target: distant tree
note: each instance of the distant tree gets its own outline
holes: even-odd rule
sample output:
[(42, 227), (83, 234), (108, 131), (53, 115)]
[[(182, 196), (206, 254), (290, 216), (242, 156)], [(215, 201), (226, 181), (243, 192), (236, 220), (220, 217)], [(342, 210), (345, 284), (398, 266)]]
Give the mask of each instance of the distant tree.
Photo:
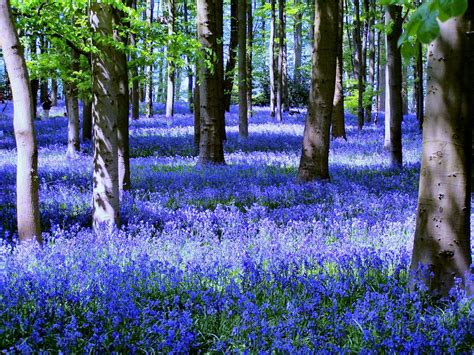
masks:
[[(165, 115), (168, 119), (174, 115), (175, 88), (176, 72), (176, 67), (174, 63), (173, 52), (170, 56), (170, 48), (168, 48), (167, 55), (168, 53), (167, 60), (168, 64), (167, 75), (167, 91), (166, 102)], [(167, 20), (168, 30), (168, 35), (170, 40), (168, 44), (169, 47), (171, 43), (171, 39), (174, 34), (175, 28), (175, 0), (167, 0), (167, 8), (168, 16)]]
[[(77, 84), (74, 80), (70, 80), (65, 84), (66, 106), (68, 121), (68, 142), (66, 154), (67, 158), (75, 158), (80, 150), (80, 137), (79, 120), (78, 91)], [(79, 53), (73, 49), (71, 51), (71, 66), (70, 70), (74, 73), (79, 71)]]
[(301, 0), (294, 0), (294, 4), (296, 8), (296, 12), (294, 16), (294, 80), (297, 84), (301, 82), (301, 77), (302, 55), (302, 29), (303, 15), (302, 11), (300, 7)]
[(279, 15), (278, 28), (278, 54), (276, 74), (276, 110), (275, 114), (277, 122), (282, 122), (283, 118), (284, 103), (285, 83), (284, 77), (286, 72), (285, 61), (285, 39), (286, 35), (285, 26), (285, 0), (278, 0), (278, 11)]
[(230, 108), (232, 90), (234, 81), (235, 74), (234, 70), (235, 70), (238, 42), (238, 9), (238, 0), (231, 0), (230, 5), (231, 8), (230, 11), (231, 16), (230, 21), (230, 31), (229, 50), (226, 63), (225, 70), (224, 93), (224, 105), (225, 111), (229, 112)]
[[(146, 84), (145, 89), (145, 99), (146, 113), (146, 117), (149, 118), (153, 115), (153, 63), (151, 63), (145, 67)], [(154, 6), (155, 0), (146, 0), (146, 16), (150, 30), (153, 24), (154, 20)], [(154, 48), (151, 44), (148, 49), (150, 53), (153, 53)]]
[[(417, 272), (412, 286), (421, 281), (435, 294), (445, 296), (455, 284), (455, 278), (461, 278), (470, 293), (474, 293), (474, 284), (470, 270), (472, 262), (470, 240), (470, 218), (471, 214), (470, 195), (472, 134), (474, 89), (472, 83), (474, 79), (474, 45), (472, 36), (474, 16), (473, 4), (469, 0), (469, 8), (463, 17), (455, 17), (438, 23), (434, 14), (426, 18), (435, 26), (439, 26), (439, 35), (428, 47), (428, 76), (425, 119), (423, 125), (423, 142), (415, 236), (411, 266), (412, 271)], [(452, 6), (440, 7), (444, 14), (459, 15), (459, 10), (463, 10), (462, 6), (456, 7)], [(463, 1), (458, 1), (457, 5), (463, 5)]]
[(277, 92), (276, 94), (277, 81), (275, 77), (276, 72), (275, 47), (276, 25), (276, 17), (275, 0), (270, 0), (270, 24), (269, 55), (269, 73), (270, 95), (270, 113), (273, 118), (275, 116), (276, 104), (276, 100)]
[(219, 62), (222, 62), (222, 45), (218, 45), (222, 40), (223, 12), (221, 0), (197, 0), (197, 25), (198, 39), (201, 44), (202, 55), (206, 58), (206, 63), (199, 66), (200, 74), (199, 94), (200, 108), (200, 125), (199, 156), (198, 165), (219, 164), (224, 164), (223, 137), (222, 133), (224, 118), (224, 112), (222, 103), (223, 75), (220, 75)]
[(247, 86), (247, 100), (248, 116), (252, 117), (253, 113), (253, 60), (253, 7), (252, 0), (248, 0), (247, 9), (247, 58), (246, 62), (247, 66), (247, 78), (246, 82)]
[(112, 227), (119, 225), (119, 187), (117, 121), (119, 113), (118, 106), (118, 100), (120, 99), (119, 86), (120, 79), (115, 68), (118, 58), (118, 52), (110, 42), (104, 41), (97, 41), (98, 38), (113, 38), (114, 28), (117, 24), (115, 20), (117, 15), (115, 10), (111, 5), (92, 1), (90, 8), (90, 24), (96, 39), (94, 43), (98, 50), (92, 54), (92, 72), (94, 147), (93, 188), (93, 227), (97, 232), (103, 224)]
[(247, 70), (247, 50), (246, 46), (247, 42), (247, 24), (246, 20), (247, 12), (246, 5), (247, 7), (247, 0), (238, 0), (238, 41), (239, 49), (238, 54), (239, 88), (239, 138), (248, 138), (248, 118), (247, 85), (247, 79), (248, 75)]
[(385, 13), (386, 25), (390, 27), (391, 31), (386, 33), (386, 56), (387, 60), (386, 77), (386, 87), (385, 134), (384, 148), (390, 152), (390, 160), (393, 167), (402, 167), (402, 134), (401, 127), (403, 114), (402, 93), (402, 69), (401, 52), (397, 42), (402, 33), (402, 7), (397, 5), (387, 5)]
[(354, 58), (354, 70), (356, 74), (357, 78), (358, 86), (357, 84), (358, 92), (358, 109), (357, 113), (358, 119), (358, 128), (362, 130), (364, 123), (364, 113), (363, 96), (365, 89), (365, 85), (364, 81), (365, 77), (365, 67), (364, 48), (365, 44), (362, 37), (364, 31), (360, 17), (360, 4), (359, 0), (354, 0), (355, 21), (353, 26), (354, 32), (353, 36), (354, 42), (354, 49), (355, 53)]
[(338, 1), (316, 0), (315, 5), (316, 16), (314, 21), (315, 39), (313, 46), (312, 63), (312, 76), (308, 111), (305, 125), (301, 157), (298, 174), (298, 180), (304, 182), (314, 180), (329, 180), (328, 158), (329, 154), (330, 129), (336, 77), (336, 69), (338, 21)]
[(29, 77), (21, 45), (17, 34), (9, 0), (0, 0), (0, 43), (9, 78), (14, 101), (14, 131), (17, 149), (17, 175), (16, 182), (17, 214), (18, 234), (21, 241), (32, 239), (42, 241), (39, 211), (38, 182), (38, 152), (36, 142), (35, 131), (33, 122), (35, 117)]

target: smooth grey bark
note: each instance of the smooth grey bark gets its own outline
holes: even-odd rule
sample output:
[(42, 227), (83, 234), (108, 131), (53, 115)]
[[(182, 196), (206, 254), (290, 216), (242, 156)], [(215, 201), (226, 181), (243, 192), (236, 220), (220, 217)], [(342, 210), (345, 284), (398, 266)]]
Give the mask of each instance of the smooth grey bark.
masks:
[[(167, 50), (167, 90), (166, 101), (165, 114), (166, 118), (171, 118), (174, 114), (175, 88), (176, 73), (176, 69), (173, 58), (169, 54), (169, 47)], [(175, 27), (175, 0), (167, 0), (168, 14), (168, 34), (170, 37), (174, 35)]]
[(238, 0), (238, 43), (239, 47), (238, 54), (239, 93), (239, 138), (248, 138), (248, 117), (247, 94), (247, 50), (246, 46), (247, 38), (247, 25), (246, 21), (247, 9), (246, 10), (247, 0)]
[(347, 140), (345, 128), (344, 109), (343, 79), (343, 24), (344, 24), (342, 0), (338, 0), (339, 4), (338, 19), (336, 63), (336, 79), (333, 105), (332, 120), (332, 128), (331, 133), (333, 138), (342, 138)]
[(30, 84), (22, 47), (17, 34), (9, 0), (0, 0), (0, 30), (1, 36), (0, 43), (10, 82), (13, 97), (14, 113), (13, 123), (17, 150), (16, 196), (16, 205), (18, 234), (20, 241), (35, 239), (40, 243), (42, 240), (39, 207), (38, 180), (38, 153), (34, 126), (33, 122), (35, 118)]
[(385, 135), (384, 148), (390, 152), (390, 160), (392, 167), (402, 167), (402, 133), (401, 126), (403, 114), (402, 89), (402, 65), (400, 49), (397, 42), (402, 32), (402, 7), (395, 5), (386, 6), (385, 16), (386, 24), (392, 23), (391, 28), (391, 32), (386, 34), (386, 57), (387, 61), (386, 76), (386, 99), (385, 122)]
[[(118, 169), (117, 118), (119, 114), (118, 105), (119, 97), (119, 85), (120, 79), (117, 75), (116, 62), (117, 50), (107, 43), (98, 42), (94, 45), (100, 50), (92, 55), (92, 72), (93, 114), (94, 146), (93, 197), (93, 227), (96, 232), (100, 231), (103, 225), (109, 228), (117, 227), (120, 223), (119, 210), (119, 176)], [(98, 35), (111, 38), (113, 36), (114, 16), (114, 11), (111, 5), (93, 2), (90, 7), (90, 24), (93, 31)]]
[(222, 102), (222, 87), (223, 75), (221, 75), (219, 61), (222, 61), (222, 46), (218, 42), (222, 42), (222, 25), (223, 21), (222, 4), (221, 0), (197, 0), (197, 25), (198, 39), (201, 45), (201, 49), (204, 55), (210, 53), (214, 54), (209, 59), (214, 66), (213, 70), (204, 64), (200, 66), (200, 137), (198, 165), (220, 164), (224, 164), (223, 137), (222, 133), (224, 118), (224, 112)]
[(358, 119), (358, 130), (362, 129), (364, 125), (364, 109), (363, 105), (364, 83), (364, 79), (365, 75), (364, 68), (364, 63), (363, 44), (361, 31), (362, 27), (360, 17), (360, 4), (359, 0), (354, 0), (355, 15), (354, 32), (354, 48), (355, 52), (354, 61), (354, 69), (356, 73), (358, 85), (358, 109), (357, 113)]
[(423, 128), (422, 156), (415, 235), (411, 266), (412, 274), (411, 288), (415, 288), (420, 283), (425, 285), (434, 295), (447, 296), (455, 284), (455, 278), (461, 279), (468, 292), (474, 293), (474, 285), (470, 268), (472, 262), (470, 242), (470, 222), (471, 208), (470, 204), (471, 144), (471, 133), (473, 122), (473, 108), (474, 90), (472, 85), (474, 60), (472, 30), (473, 10), (471, 1), (464, 17), (453, 18), (440, 23), (440, 34), (428, 47), (426, 111)]
[[(192, 60), (188, 54), (186, 57), (186, 70), (188, 83), (187, 88), (187, 94), (188, 106), (191, 113), (193, 113), (194, 109), (193, 84), (194, 79), (193, 75)], [(191, 31), (189, 27), (188, 20), (188, 9), (187, 0), (183, 0), (183, 17), (185, 24), (185, 30), (187, 35), (191, 35)]]
[[(66, 154), (66, 158), (75, 158), (80, 150), (80, 137), (79, 114), (78, 91), (77, 85), (71, 82), (65, 85), (66, 97), (66, 106), (68, 121), (68, 142)], [(76, 50), (72, 50), (71, 55), (71, 71), (76, 72), (79, 70), (79, 54)]]
[(328, 164), (330, 137), (330, 128), (336, 78), (336, 68), (338, 21), (338, 1), (316, 0), (315, 5), (315, 17), (314, 34), (315, 38), (312, 55), (312, 77), (308, 111), (305, 125), (302, 150), (297, 179), (302, 182), (317, 180), (329, 180), (329, 168)]
[[(376, 58), (375, 41), (375, 21), (372, 11), (368, 23), (368, 71), (368, 77), (366, 83), (366, 91), (369, 87), (372, 94), (375, 84), (375, 62)], [(370, 93), (370, 100), (365, 107), (365, 122), (372, 122), (373, 95)], [(370, 7), (375, 6), (372, 0), (369, 4)]]
[(270, 92), (270, 111), (271, 117), (275, 117), (276, 105), (276, 77), (275, 79), (276, 73), (275, 46), (276, 26), (276, 19), (275, 0), (270, 0), (271, 15), (270, 18), (270, 28), (269, 51), (269, 70)]
[(52, 106), (57, 106), (58, 92), (58, 83), (56, 79), (54, 79), (52, 80), (51, 91), (51, 98)]
[[(138, 72), (138, 67), (136, 63), (130, 68), (132, 78), (131, 97), (131, 110), (133, 120), (137, 120), (139, 117), (139, 101), (140, 103), (139, 93), (140, 87), (139, 89)], [(137, 43), (136, 39), (136, 35), (132, 32), (130, 34), (130, 44), (132, 47), (136, 47)], [(132, 1), (132, 7), (136, 10), (137, 4), (136, 0)], [(136, 55), (133, 51), (131, 55), (132, 59), (136, 59)]]
[(238, 0), (231, 0), (230, 5), (231, 9), (230, 10), (231, 19), (230, 17), (230, 32), (229, 49), (228, 56), (225, 68), (224, 93), (224, 105), (225, 111), (229, 112), (230, 109), (231, 97), (234, 82), (236, 59), (237, 55), (238, 39)]
[(199, 84), (196, 84), (195, 88), (194, 89), (194, 113), (193, 111), (194, 117), (194, 146), (195, 154), (199, 156), (200, 144), (201, 127), (200, 108), (200, 89)]

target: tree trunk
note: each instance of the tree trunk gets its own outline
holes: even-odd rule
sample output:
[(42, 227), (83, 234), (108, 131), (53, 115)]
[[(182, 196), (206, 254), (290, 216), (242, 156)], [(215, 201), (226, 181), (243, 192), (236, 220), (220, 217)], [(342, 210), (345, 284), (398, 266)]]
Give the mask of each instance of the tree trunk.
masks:
[(271, 117), (275, 117), (276, 103), (276, 80), (275, 76), (276, 72), (275, 49), (276, 22), (275, 0), (270, 0), (271, 9), (270, 28), (269, 51), (269, 70), (270, 92), (270, 109)]
[[(371, 13), (368, 25), (368, 45), (369, 43), (368, 52), (368, 79), (366, 83), (366, 92), (368, 88), (370, 88), (368, 93), (370, 97), (368, 98), (370, 99), (365, 108), (365, 122), (371, 122), (372, 120), (373, 94), (375, 82), (375, 61), (376, 57), (375, 44), (375, 20), (373, 14), (375, 11)], [(371, 0), (370, 6), (375, 6)], [(369, 7), (369, 11), (371, 10)]]
[(42, 240), (39, 207), (38, 180), (38, 155), (34, 125), (34, 113), (31, 89), (22, 47), (19, 41), (15, 26), (15, 21), (11, 12), (11, 6), (9, 0), (0, 0), (0, 32), (2, 36), (1, 43), (4, 59), (10, 82), (13, 97), (14, 113), (13, 121), (17, 152), (16, 199), (18, 234), (20, 241), (35, 239), (40, 243)]
[[(193, 84), (193, 76), (192, 61), (190, 56), (186, 54), (186, 71), (188, 80), (187, 91), (187, 97), (189, 110), (192, 114), (194, 110)], [(188, 9), (187, 0), (183, 0), (183, 15), (185, 24), (185, 31), (188, 36), (192, 35), (189, 27), (188, 20)]]
[(83, 101), (82, 122), (82, 140), (84, 141), (93, 139), (92, 138), (92, 101), (89, 99)]
[[(116, 63), (117, 77), (119, 81), (118, 104), (117, 129), (118, 166), (119, 182), (119, 191), (127, 191), (131, 189), (130, 170), (129, 135), (129, 114), (130, 108), (128, 68), (128, 62), (125, 52), (116, 52)], [(122, 41), (126, 42), (126, 38), (120, 38), (116, 32), (114, 38), (116, 42)], [(120, 18), (122, 16), (117, 9), (116, 12), (116, 18)]]
[[(222, 139), (223, 106), (219, 102), (222, 96), (222, 77), (219, 73), (218, 66), (218, 61), (222, 59), (222, 46), (218, 46), (218, 42), (222, 40), (222, 17), (223, 17), (221, 0), (197, 0), (197, 24), (198, 38), (202, 49), (203, 55), (207, 55), (209, 60), (214, 66), (213, 71), (205, 65), (200, 66), (200, 126), (200, 145), (198, 163), (200, 165), (217, 164), (224, 164), (223, 140)], [(214, 54), (209, 58), (209, 53)]]
[(361, 32), (360, 9), (360, 5), (359, 0), (354, 0), (355, 14), (356, 19), (354, 25), (354, 44), (355, 50), (354, 67), (356, 74), (358, 82), (358, 130), (362, 129), (364, 124), (364, 109), (363, 105), (364, 85), (364, 78), (365, 74), (364, 72), (363, 53), (363, 49)]
[(195, 154), (199, 156), (200, 144), (201, 125), (200, 110), (200, 89), (199, 84), (196, 84), (194, 91), (194, 142)]
[(332, 138), (343, 138), (347, 140), (346, 136), (344, 114), (344, 106), (343, 83), (343, 25), (344, 21), (343, 16), (343, 11), (342, 0), (338, 0), (339, 2), (338, 21), (337, 44), (336, 73), (336, 79), (333, 105), (332, 120)]
[(385, 12), (386, 24), (393, 23), (391, 27), (392, 31), (386, 34), (386, 56), (387, 60), (386, 77), (386, 102), (387, 104), (385, 114), (385, 137), (384, 148), (390, 152), (391, 156), (391, 163), (392, 167), (402, 167), (402, 135), (401, 126), (403, 113), (402, 92), (402, 71), (401, 54), (397, 42), (402, 32), (402, 25), (401, 6), (393, 5), (388, 5)]
[(335, 87), (338, 28), (338, 1), (316, 0), (315, 5), (315, 38), (312, 57), (312, 76), (308, 112), (304, 132), (303, 145), (298, 174), (298, 180), (304, 182), (314, 180), (329, 180), (329, 169), (328, 164), (331, 118)]
[(40, 79), (31, 79), (30, 82), (30, 86), (32, 95), (33, 111), (34, 109), (33, 114), (35, 119), (38, 117), (37, 112), (38, 100), (39, 80)]
[[(131, 68), (132, 84), (131, 93), (132, 119), (136, 121), (139, 117), (139, 101), (140, 103), (139, 93), (140, 87), (139, 89), (138, 70), (138, 66), (135, 62)], [(136, 36), (132, 31), (130, 34), (130, 45), (135, 48), (137, 44), (136, 40)], [(135, 10), (137, 6), (136, 0), (134, 0), (132, 5)], [(136, 54), (132, 52), (131, 58), (136, 60)]]
[(434, 295), (447, 296), (455, 284), (456, 277), (462, 279), (468, 291), (474, 292), (474, 285), (470, 268), (472, 262), (470, 243), (470, 174), (471, 138), (474, 91), (472, 84), (474, 59), (472, 32), (473, 9), (471, 1), (464, 17), (453, 18), (444, 22), (439, 22), (440, 34), (428, 47), (428, 89), (426, 99), (426, 112), (423, 128), (422, 156), (415, 235), (411, 267), (413, 273), (412, 288), (418, 283), (424, 283)]
[(415, 75), (415, 82), (414, 89), (415, 93), (416, 115), (420, 130), (421, 130), (423, 125), (424, 107), (424, 100), (423, 77), (423, 52), (421, 44), (417, 44), (417, 49), (418, 55), (416, 59), (415, 70), (414, 69)]
[(234, 73), (236, 62), (236, 57), (238, 42), (238, 21), (237, 17), (238, 7), (238, 0), (231, 0), (231, 7), (230, 30), (229, 52), (225, 70), (224, 95), (224, 107), (226, 112), (229, 112), (230, 109), (231, 97), (234, 79)]
[[(110, 229), (119, 225), (119, 180), (118, 167), (117, 120), (119, 113), (118, 107), (119, 95), (119, 85), (120, 79), (115, 68), (118, 56), (116, 49), (108, 43), (98, 42), (94, 45), (99, 49), (98, 53), (92, 53), (92, 80), (93, 102), (94, 150), (93, 193), (93, 228), (98, 233), (104, 223)], [(113, 37), (114, 11), (111, 6), (101, 3), (93, 2), (90, 6), (90, 22), (93, 32), (102, 37)]]
[[(166, 118), (171, 118), (174, 114), (175, 88), (176, 70), (173, 58), (174, 52), (170, 57), (169, 51), (169, 47), (168, 45), (167, 56), (168, 69), (167, 78), (167, 88), (166, 107), (165, 112)], [(175, 0), (167, 0), (168, 10), (168, 34), (170, 37), (174, 35), (175, 9)]]
[[(145, 93), (145, 97), (146, 117), (148, 118), (152, 117), (154, 113), (153, 110), (153, 63), (145, 67), (146, 73), (145, 71), (146, 80)], [(154, 4), (154, 0), (147, 0), (146, 13), (147, 20), (150, 26), (151, 26), (153, 22)], [(152, 45), (149, 50), (152, 54), (154, 49)]]
[(378, 124), (379, 114), (381, 110), (381, 99), (385, 95), (379, 91), (384, 88), (384, 85), (382, 85), (381, 80), (383, 79), (385, 83), (385, 76), (381, 74), (382, 65), (381, 62), (381, 37), (382, 31), (378, 31), (377, 36), (377, 53), (376, 68), (377, 72), (376, 91), (376, 111), (375, 113), (374, 124)]
[(51, 98), (52, 106), (57, 106), (58, 92), (58, 84), (56, 79), (53, 79), (52, 81)]
[(279, 29), (278, 33), (279, 41), (278, 40), (279, 47), (277, 65), (276, 77), (277, 81), (276, 90), (276, 119), (279, 123), (283, 121), (283, 115), (284, 86), (284, 82), (283, 73), (285, 69), (284, 66), (284, 41), (285, 37), (284, 18), (285, 14), (284, 11), (285, 0), (278, 0), (279, 14)]
[(239, 138), (247, 138), (248, 134), (247, 89), (247, 54), (246, 43), (247, 39), (246, 32), (247, 32), (246, 19), (247, 12), (246, 10), (247, 0), (239, 0), (238, 5), (238, 43), (239, 47), (238, 56), (239, 84)]
[(224, 93), (223, 89), (224, 75), (224, 59), (223, 54), (224, 44), (223, 40), (224, 36), (223, 25), (223, 0), (215, 0), (215, 13), (217, 14), (216, 21), (216, 35), (217, 39), (216, 48), (215, 69), (217, 75), (217, 79), (215, 83), (216, 87), (216, 91), (215, 98), (218, 104), (218, 119), (219, 117), (218, 125), (221, 142), (225, 142), (227, 138), (226, 136), (225, 117), (225, 111), (223, 103), (223, 97)]
[[(294, 79), (295, 83), (301, 83), (301, 76), (302, 54), (302, 15), (302, 11), (298, 8), (294, 18), (295, 25), (294, 23)], [(296, 7), (300, 6), (301, 0), (293, 0)]]
[[(80, 150), (79, 106), (78, 101), (78, 89), (75, 83), (72, 82), (65, 85), (66, 93), (66, 106), (68, 121), (68, 142), (66, 156), (68, 158), (75, 158)], [(75, 72), (79, 71), (79, 54), (76, 50), (72, 50), (72, 54), (71, 55), (72, 59), (71, 70)]]
[(253, 69), (252, 63), (253, 59), (253, 17), (252, 4), (252, 0), (248, 0), (247, 13), (247, 38), (248, 42), (247, 51), (247, 102), (248, 114), (251, 118), (253, 115), (252, 94), (253, 84), (253, 77), (252, 73)]

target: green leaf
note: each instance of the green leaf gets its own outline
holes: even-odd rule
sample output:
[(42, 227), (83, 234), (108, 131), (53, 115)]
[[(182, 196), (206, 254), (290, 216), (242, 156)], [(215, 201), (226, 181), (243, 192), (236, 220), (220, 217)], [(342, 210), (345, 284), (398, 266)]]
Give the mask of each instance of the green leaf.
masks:
[(468, 0), (438, 0), (438, 7), (440, 14), (439, 18), (443, 22), (452, 17), (455, 17), (463, 15), (467, 9), (468, 5)]
[(418, 27), (417, 36), (420, 42), (427, 44), (434, 40), (438, 35), (440, 30), (439, 25), (437, 21), (438, 11), (430, 12), (429, 16), (422, 21), (419, 28)]

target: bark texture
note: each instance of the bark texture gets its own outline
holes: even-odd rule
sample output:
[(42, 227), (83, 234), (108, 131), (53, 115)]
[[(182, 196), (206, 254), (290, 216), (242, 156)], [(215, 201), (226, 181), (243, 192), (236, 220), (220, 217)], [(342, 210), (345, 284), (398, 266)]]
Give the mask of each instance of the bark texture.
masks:
[[(117, 75), (117, 50), (110, 45), (102, 42), (95, 43), (100, 52), (92, 54), (92, 65), (93, 117), (94, 145), (93, 198), (93, 227), (96, 232), (100, 230), (102, 225), (111, 228), (119, 225), (119, 185), (117, 132), (118, 102), (120, 98), (119, 93), (119, 83), (120, 79)], [(93, 2), (90, 7), (90, 23), (93, 31), (102, 36), (113, 37), (114, 15), (114, 9), (109, 5)]]
[(329, 170), (328, 163), (331, 119), (334, 95), (336, 70), (338, 21), (338, 2), (331, 0), (315, 0), (315, 19), (314, 34), (315, 38), (312, 57), (312, 77), (308, 111), (304, 132), (302, 151), (297, 179), (302, 182), (314, 180), (329, 180)]
[(423, 283), (436, 295), (446, 296), (455, 283), (455, 278), (461, 278), (472, 293), (474, 288), (467, 274), (472, 263), (470, 245), (470, 170), (473, 88), (472, 84), (474, 59), (472, 48), (472, 41), (467, 34), (472, 32), (472, 6), (470, 5), (467, 14), (462, 18), (454, 18), (440, 24), (440, 35), (428, 47), (428, 77), (426, 103), (426, 112), (423, 128), (423, 146), (415, 236), (411, 267), (414, 274), (412, 288), (419, 282)]
[(347, 140), (346, 136), (344, 114), (344, 106), (343, 83), (343, 11), (342, 0), (338, 0), (339, 2), (338, 21), (337, 44), (336, 71), (336, 79), (334, 97), (332, 119), (332, 138), (342, 138)]
[(222, 126), (224, 119), (224, 113), (223, 106), (221, 102), (223, 84), (222, 86), (223, 77), (220, 73), (218, 61), (222, 61), (222, 46), (217, 43), (222, 40), (222, 4), (221, 0), (197, 0), (197, 25), (198, 37), (202, 50), (204, 54), (213, 54), (209, 59), (213, 63), (213, 68), (203, 65), (200, 66), (200, 80), (201, 80), (199, 97), (200, 99), (200, 139), (198, 165), (218, 164), (223, 164), (224, 160)]
[(39, 212), (38, 179), (38, 155), (34, 125), (34, 111), (30, 84), (22, 47), (17, 34), (9, 0), (0, 0), (0, 32), (2, 37), (0, 42), (10, 82), (13, 97), (14, 113), (13, 124), (17, 150), (16, 200), (18, 233), (20, 241), (35, 239), (40, 243), (42, 239)]
[(387, 60), (386, 77), (386, 99), (385, 122), (385, 137), (384, 148), (390, 152), (390, 160), (393, 167), (402, 167), (402, 133), (401, 126), (403, 115), (402, 88), (402, 65), (400, 49), (397, 42), (402, 32), (402, 10), (401, 6), (393, 5), (387, 5), (385, 15), (387, 24), (393, 22), (391, 32), (386, 34), (386, 56)]
[(82, 140), (84, 141), (93, 139), (92, 138), (92, 101), (89, 99), (85, 100), (84, 100), (82, 104), (83, 108), (82, 115)]
[(247, 34), (246, 17), (247, 13), (246, 8), (247, 4), (247, 0), (238, 0), (238, 43), (239, 47), (238, 56), (239, 82), (239, 138), (248, 138), (248, 117), (247, 94), (247, 50), (246, 45), (247, 39), (246, 32)]
[(234, 82), (234, 73), (236, 62), (237, 51), (238, 43), (238, 14), (237, 16), (238, 8), (238, 0), (231, 0), (231, 8), (230, 31), (229, 51), (225, 69), (224, 94), (224, 105), (225, 111), (229, 112), (230, 108), (232, 90)]

